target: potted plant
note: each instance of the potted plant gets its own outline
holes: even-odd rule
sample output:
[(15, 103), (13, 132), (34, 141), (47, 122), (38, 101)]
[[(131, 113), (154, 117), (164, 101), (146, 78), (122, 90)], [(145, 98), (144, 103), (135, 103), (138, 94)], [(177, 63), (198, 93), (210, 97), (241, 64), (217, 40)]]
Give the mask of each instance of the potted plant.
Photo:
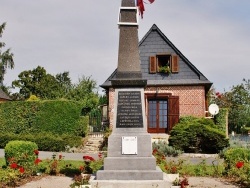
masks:
[(167, 65), (159, 67), (159, 72), (161, 73), (165, 73), (170, 74), (171, 72), (170, 67)]
[(188, 179), (185, 177), (181, 180), (180, 185), (181, 183), (181, 188), (188, 188), (189, 186)]
[(172, 184), (171, 188), (181, 188), (181, 183), (179, 178), (176, 178), (172, 183)]
[(171, 188), (188, 188), (189, 185), (188, 180), (185, 176), (181, 181), (179, 178), (176, 178), (172, 183), (172, 184)]

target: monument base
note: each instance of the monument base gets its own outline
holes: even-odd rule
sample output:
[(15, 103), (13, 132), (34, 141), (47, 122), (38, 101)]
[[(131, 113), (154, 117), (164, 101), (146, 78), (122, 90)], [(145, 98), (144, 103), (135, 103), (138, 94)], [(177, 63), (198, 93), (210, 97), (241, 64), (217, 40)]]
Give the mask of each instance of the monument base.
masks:
[[(163, 173), (156, 165), (156, 161), (154, 156), (152, 156), (151, 141), (151, 136), (142, 129), (138, 128), (128, 129), (120, 129), (115, 131), (109, 138), (108, 156), (104, 160), (104, 169), (97, 171), (96, 178), (98, 180), (163, 180)], [(126, 138), (131, 138), (136, 137), (136, 143), (132, 143), (132, 145), (128, 145), (129, 148), (133, 147), (133, 144), (140, 146), (135, 154), (123, 154), (124, 146), (123, 140), (124, 136)]]
[(163, 174), (163, 180), (96, 180), (96, 178), (95, 176), (91, 176), (89, 183), (91, 186), (91, 187), (106, 188), (170, 188), (172, 187), (172, 183), (173, 181), (169, 179), (168, 174), (164, 173)]

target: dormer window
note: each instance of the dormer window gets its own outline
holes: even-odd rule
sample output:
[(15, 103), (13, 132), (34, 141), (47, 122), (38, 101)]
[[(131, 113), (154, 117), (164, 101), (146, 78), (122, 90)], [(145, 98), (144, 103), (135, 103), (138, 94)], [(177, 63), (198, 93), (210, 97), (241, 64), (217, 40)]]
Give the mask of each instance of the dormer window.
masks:
[(165, 54), (158, 54), (155, 56), (150, 56), (149, 72), (152, 73), (168, 73), (166, 74), (174, 73), (178, 73), (179, 71), (179, 66), (178, 57), (177, 55)]

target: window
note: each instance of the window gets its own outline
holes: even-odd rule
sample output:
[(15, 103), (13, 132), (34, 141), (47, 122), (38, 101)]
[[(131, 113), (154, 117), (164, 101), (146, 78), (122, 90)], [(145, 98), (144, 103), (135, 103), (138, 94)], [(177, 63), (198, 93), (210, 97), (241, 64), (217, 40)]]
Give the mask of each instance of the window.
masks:
[(152, 73), (158, 73), (156, 72), (165, 73), (178, 73), (179, 71), (179, 60), (177, 55), (165, 54), (161, 54), (154, 56), (150, 56), (149, 72)]

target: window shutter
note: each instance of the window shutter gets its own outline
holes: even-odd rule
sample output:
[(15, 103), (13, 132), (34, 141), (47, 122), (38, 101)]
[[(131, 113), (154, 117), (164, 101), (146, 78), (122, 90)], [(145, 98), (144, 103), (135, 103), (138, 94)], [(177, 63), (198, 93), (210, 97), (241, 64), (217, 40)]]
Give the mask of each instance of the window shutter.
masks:
[(150, 56), (149, 72), (150, 73), (156, 73), (156, 56)]
[(177, 124), (179, 121), (179, 97), (177, 96), (169, 96), (168, 101), (168, 132), (170, 132), (176, 123)]
[(172, 55), (171, 70), (172, 73), (178, 73), (179, 71), (179, 59), (177, 55)]

